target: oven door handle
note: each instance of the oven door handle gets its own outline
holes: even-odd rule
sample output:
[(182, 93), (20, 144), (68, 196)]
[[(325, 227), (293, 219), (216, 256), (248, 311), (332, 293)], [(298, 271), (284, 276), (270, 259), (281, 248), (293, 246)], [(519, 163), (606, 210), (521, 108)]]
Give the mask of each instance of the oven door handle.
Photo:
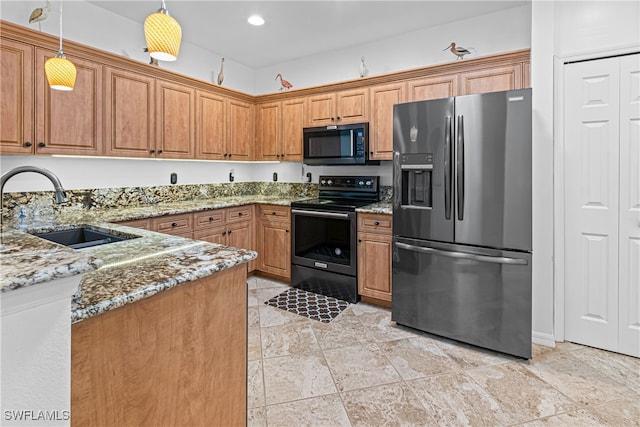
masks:
[(528, 264), (527, 260), (525, 259), (502, 257), (498, 257), (483, 255), (473, 254), (462, 252), (441, 250), (429, 247), (424, 247), (411, 245), (399, 242), (396, 242), (395, 245), (400, 248), (412, 251), (439, 255), (452, 258), (465, 259), (476, 261), (501, 264), (524, 265)]
[(349, 218), (349, 214), (347, 213), (321, 212), (323, 211), (309, 211), (305, 210), (291, 209), (291, 213), (300, 215), (311, 216), (330, 218), (347, 219)]

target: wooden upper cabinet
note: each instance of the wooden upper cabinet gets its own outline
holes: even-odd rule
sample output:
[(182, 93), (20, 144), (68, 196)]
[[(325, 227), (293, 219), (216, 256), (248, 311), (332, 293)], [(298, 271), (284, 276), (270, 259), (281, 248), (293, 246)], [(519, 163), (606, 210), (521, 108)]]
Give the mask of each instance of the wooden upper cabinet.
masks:
[(434, 77), (412, 80), (408, 82), (408, 102), (436, 99), (452, 97), (457, 95), (457, 75), (446, 75), (444, 76)]
[(306, 103), (304, 97), (277, 102), (258, 104), (257, 109), (257, 133), (258, 151), (255, 157), (260, 160), (302, 161), (302, 130), (305, 124), (304, 117)]
[(0, 129), (0, 153), (7, 153), (30, 154), (34, 149), (34, 59), (34, 48), (29, 45), (4, 39), (0, 39), (0, 116), (1, 120)]
[(305, 124), (305, 115), (306, 103), (304, 98), (288, 99), (282, 103), (281, 151), (282, 149), (283, 160), (290, 161), (303, 161), (303, 135), (302, 130)]
[(228, 99), (227, 107), (228, 109), (228, 133), (227, 148), (228, 146), (227, 157), (230, 160), (251, 160), (253, 155), (253, 147), (255, 139), (254, 129), (253, 104), (235, 99)]
[(370, 158), (374, 160), (392, 160), (393, 148), (393, 105), (405, 102), (406, 98), (406, 83), (394, 83), (383, 85), (375, 86), (370, 89), (371, 103), (371, 119), (369, 127), (369, 144)]
[(259, 104), (257, 107), (257, 142), (258, 147), (257, 158), (260, 160), (280, 160), (281, 156), (280, 144), (281, 130), (281, 124), (282, 102), (272, 102), (274, 103)]
[(156, 118), (157, 128), (155, 149), (158, 156), (165, 158), (194, 158), (195, 154), (195, 90), (189, 87), (160, 80), (156, 80), (157, 98), (157, 111)]
[(210, 92), (198, 90), (196, 93), (196, 155), (198, 159), (221, 159), (225, 158), (226, 150), (226, 102), (224, 97)]
[(463, 73), (459, 75), (459, 90), (458, 95), (476, 94), (517, 89), (522, 88), (522, 64), (519, 63), (508, 66), (491, 68)]
[(368, 96), (369, 92), (368, 88), (361, 88), (359, 89), (349, 90), (312, 96), (308, 98), (308, 113), (307, 124), (310, 126), (324, 126), (334, 124), (343, 124), (363, 122), (368, 121)]
[(75, 65), (77, 72), (74, 90), (68, 91), (52, 90), (49, 86), (44, 70), (44, 64), (50, 58), (54, 57), (56, 52), (37, 48), (36, 55), (36, 89), (36, 106), (35, 110), (36, 126), (35, 152), (39, 154), (62, 154), (99, 155), (103, 154), (103, 101), (102, 96), (103, 74), (103, 65), (69, 55), (66, 56)]
[(151, 150), (155, 150), (155, 79), (138, 73), (133, 73), (110, 67), (105, 68), (105, 142), (106, 154), (110, 156), (149, 157)]
[(522, 88), (529, 88), (530, 86), (530, 63), (525, 61), (522, 65)]

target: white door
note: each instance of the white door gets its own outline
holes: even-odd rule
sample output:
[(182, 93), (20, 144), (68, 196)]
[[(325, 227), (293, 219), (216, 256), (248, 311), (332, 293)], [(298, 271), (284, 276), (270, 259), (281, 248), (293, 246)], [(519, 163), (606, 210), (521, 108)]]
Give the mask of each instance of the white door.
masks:
[(620, 206), (619, 227), (620, 231), (619, 276), (619, 352), (640, 357), (640, 164), (640, 54), (620, 58), (621, 69), (620, 74)]
[(567, 340), (640, 357), (640, 174), (640, 79), (639, 54), (570, 64), (565, 65), (564, 205), (565, 247), (565, 334)]

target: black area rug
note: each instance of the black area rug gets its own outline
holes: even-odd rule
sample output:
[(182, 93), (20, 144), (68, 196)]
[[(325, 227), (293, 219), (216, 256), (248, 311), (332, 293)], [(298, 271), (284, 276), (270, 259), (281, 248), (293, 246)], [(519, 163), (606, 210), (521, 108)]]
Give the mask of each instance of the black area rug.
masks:
[(325, 323), (329, 323), (350, 305), (348, 302), (331, 297), (308, 292), (304, 290), (296, 288), (290, 288), (276, 296), (265, 302), (265, 304), (296, 314)]

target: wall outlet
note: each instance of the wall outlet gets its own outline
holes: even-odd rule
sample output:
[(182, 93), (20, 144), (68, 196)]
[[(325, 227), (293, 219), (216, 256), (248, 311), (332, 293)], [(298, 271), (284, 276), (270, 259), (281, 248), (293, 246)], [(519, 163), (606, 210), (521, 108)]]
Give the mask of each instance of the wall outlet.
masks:
[(229, 174), (229, 182), (234, 182), (235, 176), (234, 177), (235, 171), (235, 169), (230, 169)]
[(177, 174), (178, 173), (171, 173), (170, 176), (170, 183), (172, 184), (176, 184), (178, 179)]
[(273, 180), (274, 182), (278, 181), (278, 176), (277, 172), (273, 172)]

